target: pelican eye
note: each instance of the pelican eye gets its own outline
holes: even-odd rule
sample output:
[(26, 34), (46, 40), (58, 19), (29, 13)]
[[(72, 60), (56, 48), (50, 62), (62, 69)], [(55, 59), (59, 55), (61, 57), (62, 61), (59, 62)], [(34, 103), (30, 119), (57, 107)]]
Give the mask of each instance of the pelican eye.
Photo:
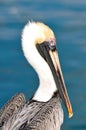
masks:
[(55, 40), (53, 39), (49, 39), (51, 40), (47, 42), (46, 40), (45, 45), (46, 46), (50, 49), (48, 50), (55, 51), (56, 49)]

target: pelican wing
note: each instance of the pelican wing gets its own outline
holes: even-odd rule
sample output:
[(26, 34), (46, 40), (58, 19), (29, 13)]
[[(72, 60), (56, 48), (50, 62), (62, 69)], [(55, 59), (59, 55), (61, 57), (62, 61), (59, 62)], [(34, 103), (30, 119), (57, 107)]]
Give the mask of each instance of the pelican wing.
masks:
[[(58, 128), (58, 130), (59, 130), (59, 128), (63, 121), (63, 115), (60, 101), (59, 97), (57, 98), (58, 97), (54, 97), (47, 102), (40, 102), (32, 100), (28, 102), (16, 113), (15, 112), (6, 124), (5, 124), (2, 130), (49, 130), (47, 129), (51, 130), (55, 130), (52, 128)], [(58, 125), (59, 123), (59, 127)]]
[(22, 106), (22, 104), (26, 103), (25, 102), (25, 98), (23, 93), (19, 93), (21, 94), (17, 94), (10, 99), (10, 101), (8, 101), (8, 102), (0, 111), (0, 126), (1, 128), (4, 124), (4, 122), (5, 124), (8, 120), (13, 114), (14, 113)]

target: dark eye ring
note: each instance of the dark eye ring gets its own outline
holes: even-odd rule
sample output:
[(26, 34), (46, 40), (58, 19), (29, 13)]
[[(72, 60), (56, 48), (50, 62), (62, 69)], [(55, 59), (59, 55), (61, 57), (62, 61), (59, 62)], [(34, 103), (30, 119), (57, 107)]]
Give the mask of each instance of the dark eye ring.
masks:
[(49, 48), (53, 51), (57, 50), (56, 49), (55, 39), (53, 39), (51, 38), (49, 42)]
[(56, 50), (56, 46), (55, 39), (51, 39), (48, 41), (44, 42), (45, 45), (49, 50), (54, 51)]

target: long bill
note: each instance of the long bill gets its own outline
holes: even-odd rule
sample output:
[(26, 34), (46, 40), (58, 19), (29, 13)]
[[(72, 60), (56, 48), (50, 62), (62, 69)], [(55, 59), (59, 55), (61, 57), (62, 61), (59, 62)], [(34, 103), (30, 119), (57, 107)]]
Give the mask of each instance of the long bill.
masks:
[(72, 107), (69, 99), (65, 84), (62, 73), (61, 69), (58, 55), (56, 50), (54, 51), (49, 50), (49, 54), (51, 58), (52, 62), (54, 66), (54, 69), (52, 71), (56, 84), (57, 88), (59, 92), (60, 96), (65, 104), (66, 107), (70, 118), (71, 116), (72, 118), (73, 114)]

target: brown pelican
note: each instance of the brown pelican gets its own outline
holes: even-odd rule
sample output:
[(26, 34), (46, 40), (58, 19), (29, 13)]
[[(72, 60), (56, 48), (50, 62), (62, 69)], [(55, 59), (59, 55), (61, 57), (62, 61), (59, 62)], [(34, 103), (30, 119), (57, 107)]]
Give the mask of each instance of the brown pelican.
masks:
[(61, 125), (63, 122), (63, 111), (61, 105), (61, 100), (63, 101), (67, 109), (70, 118), (73, 114), (72, 109), (68, 96), (66, 88), (61, 69), (58, 54), (56, 50), (56, 39), (54, 34), (52, 30), (46, 25), (42, 23), (38, 22), (29, 22), (24, 28), (22, 34), (22, 46), (24, 53), (25, 56), (27, 60), (33, 67), (37, 73), (39, 77), (39, 86), (33, 97), (28, 101), (26, 102), (23, 94), (20, 94), (12, 98), (12, 100), (2, 109), (0, 114), (1, 116), (1, 130), (60, 130)]

